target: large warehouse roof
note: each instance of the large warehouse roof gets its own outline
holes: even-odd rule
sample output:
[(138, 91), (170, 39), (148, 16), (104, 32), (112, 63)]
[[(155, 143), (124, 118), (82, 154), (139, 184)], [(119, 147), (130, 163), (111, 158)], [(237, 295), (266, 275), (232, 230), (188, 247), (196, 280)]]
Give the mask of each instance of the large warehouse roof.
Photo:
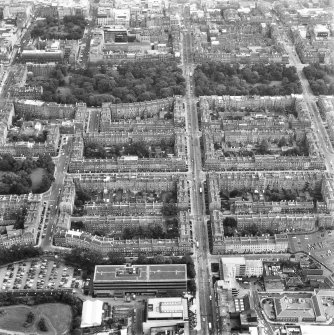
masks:
[(81, 328), (89, 327), (100, 326), (102, 322), (103, 306), (103, 301), (99, 300), (92, 301), (88, 300), (87, 300), (83, 302), (82, 316), (81, 323)]

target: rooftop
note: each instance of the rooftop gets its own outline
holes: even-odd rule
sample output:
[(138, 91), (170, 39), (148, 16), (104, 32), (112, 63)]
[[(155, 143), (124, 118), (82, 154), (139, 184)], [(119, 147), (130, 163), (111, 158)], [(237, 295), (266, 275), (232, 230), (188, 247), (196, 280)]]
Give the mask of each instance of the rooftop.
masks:
[(187, 315), (187, 310), (188, 308), (187, 303), (187, 299), (179, 298), (153, 298), (147, 300), (147, 315), (148, 319), (152, 319), (156, 320), (160, 318), (165, 319), (184, 319)]
[(144, 282), (157, 281), (165, 282), (173, 280), (174, 281), (182, 281), (187, 280), (186, 265), (182, 264), (176, 264), (174, 265), (137, 265), (133, 266), (121, 265), (97, 265), (95, 268), (94, 278), (94, 282), (115, 281), (140, 281)]

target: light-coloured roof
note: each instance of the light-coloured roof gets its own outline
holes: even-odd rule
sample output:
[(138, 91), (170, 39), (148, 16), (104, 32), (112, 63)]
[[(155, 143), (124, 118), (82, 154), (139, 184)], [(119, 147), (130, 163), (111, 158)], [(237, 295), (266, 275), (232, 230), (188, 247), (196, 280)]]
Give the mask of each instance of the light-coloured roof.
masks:
[(147, 315), (148, 319), (152, 319), (156, 320), (161, 319), (182, 319), (187, 318), (187, 311), (188, 307), (187, 304), (187, 300), (179, 297), (175, 297), (173, 298), (153, 298), (147, 300)]
[(86, 300), (83, 304), (81, 323), (81, 328), (97, 326), (100, 326), (102, 322), (103, 306), (103, 301), (99, 300), (91, 301), (90, 300)]
[(330, 335), (334, 334), (334, 326), (325, 326), (307, 325), (300, 325), (301, 330), (303, 335), (312, 335), (317, 334), (326, 335)]
[(235, 264), (233, 265), (240, 264), (245, 264), (245, 257), (222, 257), (221, 260), (222, 263), (227, 264)]
[(125, 265), (97, 265), (95, 268), (94, 278), (94, 282), (128, 282), (135, 281), (136, 283), (141, 282), (160, 281), (158, 282), (183, 281), (187, 280), (186, 264), (160, 264), (158, 265), (137, 265), (128, 267)]

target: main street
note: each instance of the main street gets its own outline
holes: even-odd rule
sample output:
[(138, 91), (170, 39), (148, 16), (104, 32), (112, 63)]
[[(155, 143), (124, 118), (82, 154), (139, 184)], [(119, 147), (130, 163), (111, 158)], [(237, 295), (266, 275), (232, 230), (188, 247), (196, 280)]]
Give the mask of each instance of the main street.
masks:
[(318, 140), (320, 146), (324, 155), (325, 162), (327, 169), (332, 170), (332, 165), (334, 162), (334, 155), (332, 147), (327, 132), (325, 128), (316, 104), (317, 99), (314, 95), (312, 91), (308, 81), (304, 74), (303, 69), (306, 65), (301, 63), (299, 58), (296, 53), (294, 45), (287, 45), (285, 50), (289, 53), (290, 64), (296, 67), (299, 78), (302, 86), (303, 92), (303, 98), (307, 106), (309, 113), (312, 122), (315, 127), (315, 134)]
[(60, 199), (64, 181), (66, 176), (67, 168), (69, 163), (72, 145), (72, 140), (70, 136), (67, 136), (69, 140), (65, 141), (62, 139), (59, 151), (59, 154), (55, 162), (56, 169), (55, 172), (55, 179), (49, 192), (47, 192), (43, 200), (47, 202), (50, 210), (49, 218), (49, 222), (47, 226), (46, 235), (42, 240), (40, 246), (45, 250), (49, 250), (53, 249), (52, 244), (52, 238), (54, 233), (57, 229), (57, 222), (59, 214), (59, 209)]
[(196, 240), (194, 253), (197, 275), (197, 313), (198, 319), (197, 329), (200, 334), (206, 334), (214, 332), (215, 322), (214, 294), (211, 282), (209, 255), (210, 254), (207, 227), (205, 216), (205, 208), (202, 164), (198, 123), (198, 117), (196, 105), (196, 100), (193, 94), (192, 81), (192, 73), (193, 65), (191, 61), (192, 40), (190, 29), (183, 31), (182, 38), (182, 47), (181, 52), (183, 71), (187, 86), (186, 89), (185, 106), (186, 116), (186, 126), (188, 133), (189, 163), (189, 167), (191, 174), (191, 178), (190, 182), (192, 186), (190, 194), (191, 202), (191, 212), (193, 232), (193, 238)]

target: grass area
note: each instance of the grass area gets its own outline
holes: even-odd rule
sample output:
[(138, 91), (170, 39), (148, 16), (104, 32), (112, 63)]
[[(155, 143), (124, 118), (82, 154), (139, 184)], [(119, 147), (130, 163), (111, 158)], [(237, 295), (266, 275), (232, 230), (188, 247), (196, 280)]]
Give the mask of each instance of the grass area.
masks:
[(37, 168), (35, 169), (34, 169), (30, 175), (30, 176), (32, 183), (32, 190), (33, 192), (37, 191), (40, 187), (42, 182), (43, 175), (46, 175), (46, 173), (45, 169), (41, 168)]
[(28, 313), (32, 309), (26, 306), (12, 306), (4, 308), (0, 308), (0, 328), (3, 329), (15, 331), (19, 331), (32, 330), (32, 327), (26, 328), (22, 327), (26, 319), (26, 316)]
[(71, 95), (72, 92), (70, 87), (58, 87), (57, 89), (57, 93), (62, 96), (65, 97), (69, 95)]
[[(49, 304), (44, 304), (31, 307), (21, 305), (17, 306), (12, 306), (0, 308), (0, 329), (5, 329), (10, 331), (31, 332), (35, 332), (42, 333), (38, 330), (37, 325), (42, 316), (45, 320), (48, 327), (48, 331), (42, 334), (48, 335), (55, 334), (55, 335), (64, 334), (68, 332), (71, 322), (72, 316), (71, 307), (67, 305), (58, 303), (51, 303)], [(27, 327), (24, 327), (27, 315), (31, 311), (34, 313), (35, 317), (34, 323)]]
[(68, 305), (57, 303), (51, 303), (49, 304), (44, 304), (36, 306), (36, 311), (45, 317), (52, 325), (56, 330), (58, 334), (62, 334), (66, 333), (69, 329), (70, 325), (71, 325), (72, 315), (71, 307)]

